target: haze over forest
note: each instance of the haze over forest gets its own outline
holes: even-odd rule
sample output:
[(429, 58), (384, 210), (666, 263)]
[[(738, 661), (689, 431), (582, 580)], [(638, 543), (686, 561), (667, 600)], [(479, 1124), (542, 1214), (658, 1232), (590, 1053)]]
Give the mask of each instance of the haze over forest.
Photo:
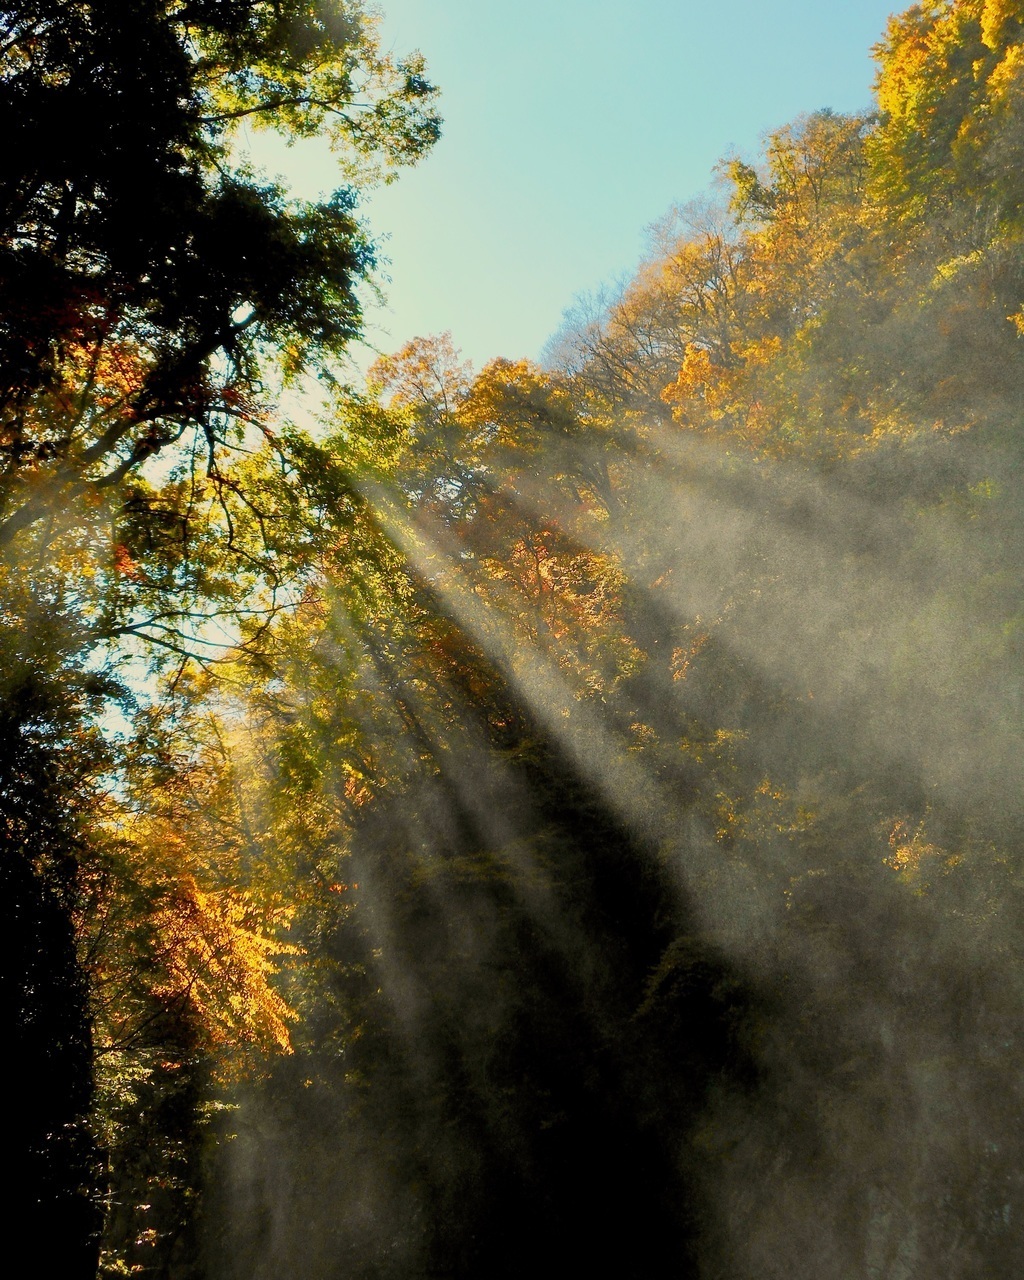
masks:
[[(9, 1199), (37, 1271), (74, 1280), (472, 1280), (568, 1272), (645, 1280), (1009, 1280), (1023, 1272), (1024, 645), (1024, 0), (931, 0), (893, 16), (879, 38), (874, 106), (862, 116), (815, 109), (769, 131), (757, 160), (722, 157), (712, 196), (673, 208), (623, 287), (571, 309), (538, 363), (501, 355), (474, 370), (444, 333), (425, 334), (377, 361), (356, 387), (345, 355), (362, 331), (361, 291), (378, 259), (357, 212), (371, 185), (428, 154), (443, 128), (427, 62), (387, 51), (357, 0), (21, 0), (0, 7), (0, 809), (4, 1012), (13, 1033)], [(238, 161), (242, 125), (332, 142), (345, 186), (304, 201)], [(293, 392), (317, 378), (327, 400), (320, 422), (289, 421)]]

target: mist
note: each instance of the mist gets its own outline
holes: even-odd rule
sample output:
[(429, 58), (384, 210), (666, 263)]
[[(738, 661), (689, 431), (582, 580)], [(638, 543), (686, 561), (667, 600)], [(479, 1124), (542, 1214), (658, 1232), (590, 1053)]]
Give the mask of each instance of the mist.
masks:
[[(401, 566), (389, 600), (335, 568), (319, 635), (345, 634), (345, 653), (315, 641), (316, 689), (352, 688), (367, 798), (344, 818), (344, 877), (356, 883), (349, 916), (315, 943), (330, 962), (329, 999), (349, 1008), (345, 1032), (319, 1007), (313, 1035), (228, 1117), (208, 1238), (213, 1276), (518, 1276), (547, 1265), (639, 1277), (1012, 1276), (1022, 1263), (1019, 1109), (1021, 759), (1019, 419), (1022, 366), (1018, 337), (1005, 319), (1006, 247), (955, 303), (933, 267), (957, 225), (916, 242), (892, 287), (890, 258), (863, 228), (863, 188), (833, 172), (839, 191), (811, 223), (778, 158), (799, 151), (808, 170), (837, 136), (853, 158), (872, 136), (864, 124), (824, 113), (774, 136), (758, 199), (776, 211), (663, 240), (638, 277), (545, 368), (499, 360), (474, 376), (442, 337), (411, 344), (371, 378), (377, 439), (349, 474), (366, 526)], [(765, 338), (757, 290), (788, 287), (788, 215), (824, 257)], [(715, 236), (731, 236), (729, 287), (694, 296), (693, 258), (715, 273), (725, 258)], [(701, 377), (666, 384), (663, 350), (681, 350)], [(326, 739), (317, 751), (323, 786), (337, 788), (344, 771)], [(342, 406), (337, 421), (348, 438), (367, 427)], [(859, 277), (849, 267), (851, 223), (864, 256)], [(865, 275), (879, 292), (866, 319)]]
[[(676, 206), (653, 227), (633, 277), (570, 304), (540, 363), (498, 355), (476, 370), (445, 333), (416, 337), (357, 376), (348, 354), (378, 262), (356, 210), (360, 190), (430, 149), (442, 128), (422, 55), (386, 52), (371, 14), (284, 2), (209, 14), (160, 2), (124, 18), (107, 2), (6, 13), (0, 101), (13, 143), (0, 211), (0, 840), (3, 844), (7, 1006), (18, 1072), (13, 1170), (39, 1268), (75, 1280), (145, 1274), (165, 1280), (501, 1280), (551, 1272), (648, 1280), (1008, 1280), (1024, 1271), (1021, 1033), (1024, 992), (1024, 513), (1020, 498), (1024, 396), (1024, 11), (1008, 0), (953, 0), (895, 15), (879, 39), (874, 110), (849, 116), (818, 109), (767, 132), (759, 156), (722, 158), (709, 197)], [(249, 168), (233, 131), (253, 116), (293, 141), (329, 136), (351, 187), (304, 203)], [(92, 145), (71, 149), (56, 122), (72, 112)], [(136, 166), (154, 197), (139, 208)]]

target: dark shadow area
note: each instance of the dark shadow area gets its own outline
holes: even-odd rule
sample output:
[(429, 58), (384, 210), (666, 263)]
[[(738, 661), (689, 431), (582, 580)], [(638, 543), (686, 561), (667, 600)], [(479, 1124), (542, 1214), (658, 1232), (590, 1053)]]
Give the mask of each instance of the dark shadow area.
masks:
[(351, 858), (358, 895), (349, 917), (324, 944), (338, 1005), (315, 1012), (316, 1041), (279, 1065), (263, 1089), (244, 1099), (205, 1211), (211, 1230), (211, 1276), (240, 1280), (258, 1277), (519, 1277), (544, 1268), (649, 1278), (696, 1275), (715, 1238), (698, 1137), (712, 1095), (749, 1092), (756, 1076), (744, 1039), (759, 1000), (750, 981), (704, 940), (659, 858), (656, 841), (627, 829), (520, 709), (506, 701), (491, 710), (490, 759), (478, 762), (471, 809), (438, 770), (416, 782), (357, 826)]

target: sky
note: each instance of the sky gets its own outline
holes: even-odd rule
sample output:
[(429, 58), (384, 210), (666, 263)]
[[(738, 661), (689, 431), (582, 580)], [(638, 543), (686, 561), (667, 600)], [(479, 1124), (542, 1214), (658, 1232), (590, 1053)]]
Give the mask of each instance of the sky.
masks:
[[(522, 0), (383, 0), (383, 42), (400, 54), (419, 48), (442, 91), (443, 137), (428, 157), (390, 186), (363, 197), (360, 210), (386, 261), (387, 307), (367, 306), (367, 341), (379, 351), (392, 352), (412, 337), (451, 330), (457, 345), (478, 367), (495, 356), (538, 358), (576, 296), (615, 284), (633, 271), (644, 250), (646, 227), (709, 187), (716, 161), (734, 153), (754, 160), (764, 132), (821, 107), (850, 112), (870, 107), (874, 69), (870, 49), (884, 33), (891, 0), (685, 0)], [(340, 185), (328, 151), (315, 144), (286, 150), (260, 141), (259, 156), (269, 171), (286, 175), (299, 195), (313, 195)]]

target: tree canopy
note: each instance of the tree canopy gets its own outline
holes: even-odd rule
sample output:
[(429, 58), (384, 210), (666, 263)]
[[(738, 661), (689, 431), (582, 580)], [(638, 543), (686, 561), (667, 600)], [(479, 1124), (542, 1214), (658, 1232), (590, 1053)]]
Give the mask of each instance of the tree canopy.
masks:
[[(357, 289), (375, 262), (356, 215), (358, 189), (419, 158), (440, 134), (434, 91), (418, 53), (401, 60), (381, 50), (375, 22), (358, 4), (227, 2), (41, 3), (0, 10), (0, 118), (6, 141), (0, 184), (0, 538), (3, 554), (3, 704), (8, 750), (4, 789), (8, 1021), (26, 1026), (22, 1067), (31, 1082), (17, 1157), (28, 1163), (24, 1210), (48, 1244), (45, 1265), (63, 1275), (93, 1275), (103, 1201), (165, 1185), (163, 1216), (172, 1224), (187, 1201), (199, 1062), (220, 1043), (287, 1043), (284, 1004), (268, 985), (272, 903), (247, 907), (239, 848), (225, 830), (207, 850), (189, 780), (208, 768), (230, 792), (218, 737), (172, 707), (197, 701), (188, 663), (205, 664), (258, 637), (302, 576), (282, 551), (281, 519), (258, 504), (269, 484), (248, 461), (256, 441), (274, 439), (277, 470), (298, 465), (269, 422), (272, 384), (310, 371), (325, 375), (361, 326)], [(320, 202), (300, 202), (238, 161), (234, 138), (243, 123), (294, 137), (328, 136), (347, 184)], [(145, 672), (147, 655), (175, 662), (165, 711)], [(96, 1066), (102, 1118), (88, 1130)], [(133, 1154), (148, 1123), (155, 1126), (146, 1158)], [(111, 1208), (108, 1234), (133, 1229)], [(120, 750), (102, 718), (124, 724)]]
[(372, 263), (372, 252), (354, 217), (354, 194), (344, 187), (322, 204), (297, 204), (232, 161), (231, 140), (241, 120), (296, 138), (326, 132), (349, 174), (415, 160), (439, 135), (432, 88), (418, 56), (400, 62), (381, 53), (372, 22), (354, 6), (338, 4), (31, 3), (4, 11), (1, 115), (8, 144), (0, 195), (0, 263), (4, 298), (0, 330), (6, 469), (3, 541), (40, 518), (52, 503), (107, 489), (197, 427), (213, 452), (248, 417), (247, 400), (259, 383), (259, 361), (275, 351), (286, 372), (326, 367), (358, 330), (360, 314), (355, 287)]

